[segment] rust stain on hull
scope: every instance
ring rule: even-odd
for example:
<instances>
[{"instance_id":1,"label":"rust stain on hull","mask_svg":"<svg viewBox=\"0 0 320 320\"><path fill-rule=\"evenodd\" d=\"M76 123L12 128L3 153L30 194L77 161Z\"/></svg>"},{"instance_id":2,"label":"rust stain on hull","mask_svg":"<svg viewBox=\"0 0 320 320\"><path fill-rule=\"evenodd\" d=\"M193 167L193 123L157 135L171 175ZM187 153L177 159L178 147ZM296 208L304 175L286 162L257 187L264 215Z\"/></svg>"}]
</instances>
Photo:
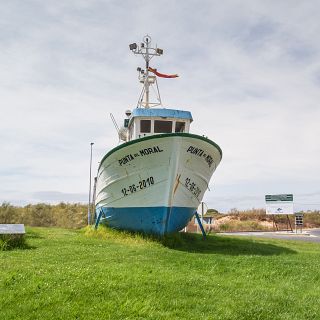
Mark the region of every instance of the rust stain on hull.
<instances>
[{"instance_id":1,"label":"rust stain on hull","mask_svg":"<svg viewBox=\"0 0 320 320\"><path fill-rule=\"evenodd\" d=\"M180 180L181 174L179 174L176 178L176 179L173 191L173 196L175 194L180 182Z\"/></svg>"}]
</instances>

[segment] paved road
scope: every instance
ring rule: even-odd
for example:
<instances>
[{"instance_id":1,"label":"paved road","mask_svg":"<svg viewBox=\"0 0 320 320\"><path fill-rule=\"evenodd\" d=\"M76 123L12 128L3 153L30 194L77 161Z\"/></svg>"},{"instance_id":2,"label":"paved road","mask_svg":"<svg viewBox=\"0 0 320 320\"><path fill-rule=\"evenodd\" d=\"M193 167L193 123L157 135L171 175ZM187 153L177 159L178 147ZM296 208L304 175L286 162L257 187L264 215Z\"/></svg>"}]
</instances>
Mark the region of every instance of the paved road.
<instances>
[{"instance_id":1,"label":"paved road","mask_svg":"<svg viewBox=\"0 0 320 320\"><path fill-rule=\"evenodd\" d=\"M222 233L220 234L227 235L235 235L259 237L290 240L297 240L309 242L316 242L320 243L320 229L312 229L308 230L304 230L302 234L298 233L299 234L288 232L234 232Z\"/></svg>"}]
</instances>

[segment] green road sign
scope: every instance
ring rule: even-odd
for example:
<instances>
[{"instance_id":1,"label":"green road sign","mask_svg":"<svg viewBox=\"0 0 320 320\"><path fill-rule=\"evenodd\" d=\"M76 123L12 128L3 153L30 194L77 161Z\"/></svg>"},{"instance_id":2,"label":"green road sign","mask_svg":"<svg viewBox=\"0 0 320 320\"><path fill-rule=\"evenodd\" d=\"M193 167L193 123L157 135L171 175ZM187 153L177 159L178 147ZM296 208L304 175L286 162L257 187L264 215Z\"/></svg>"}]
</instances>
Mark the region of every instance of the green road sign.
<instances>
[{"instance_id":1,"label":"green road sign","mask_svg":"<svg viewBox=\"0 0 320 320\"><path fill-rule=\"evenodd\" d=\"M265 197L265 201L267 202L284 201L289 202L293 202L293 194L279 194L277 195L266 195Z\"/></svg>"}]
</instances>

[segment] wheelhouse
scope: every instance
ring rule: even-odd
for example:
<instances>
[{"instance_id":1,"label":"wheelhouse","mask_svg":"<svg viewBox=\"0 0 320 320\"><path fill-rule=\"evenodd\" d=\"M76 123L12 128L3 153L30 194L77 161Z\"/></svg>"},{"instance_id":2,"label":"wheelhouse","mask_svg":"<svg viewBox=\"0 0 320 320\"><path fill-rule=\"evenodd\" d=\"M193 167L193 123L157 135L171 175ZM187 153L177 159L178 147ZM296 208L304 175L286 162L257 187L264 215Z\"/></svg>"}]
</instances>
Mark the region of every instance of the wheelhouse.
<instances>
[{"instance_id":1,"label":"wheelhouse","mask_svg":"<svg viewBox=\"0 0 320 320\"><path fill-rule=\"evenodd\" d=\"M127 141L128 141L152 135L168 133L174 133L189 132L190 124L193 120L190 112L186 111L177 110L171 109L159 109L151 108L147 109L143 108L137 108L133 110L133 111L129 119L127 119L127 129L128 134Z\"/></svg>"}]
</instances>

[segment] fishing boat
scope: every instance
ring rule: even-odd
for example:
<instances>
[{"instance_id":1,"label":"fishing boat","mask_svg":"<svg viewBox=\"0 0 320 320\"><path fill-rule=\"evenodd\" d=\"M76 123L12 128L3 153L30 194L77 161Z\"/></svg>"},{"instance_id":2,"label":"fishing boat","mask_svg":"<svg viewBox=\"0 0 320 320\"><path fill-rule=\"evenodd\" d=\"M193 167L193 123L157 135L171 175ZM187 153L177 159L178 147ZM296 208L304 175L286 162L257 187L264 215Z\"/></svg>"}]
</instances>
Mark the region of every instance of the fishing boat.
<instances>
[{"instance_id":1,"label":"fishing boat","mask_svg":"<svg viewBox=\"0 0 320 320\"><path fill-rule=\"evenodd\" d=\"M163 50L151 44L151 36L145 36L141 44L134 43L129 45L130 50L136 55L141 55L145 61L145 67L137 69L139 81L142 85L142 90L135 108L125 112L124 126L118 131L119 137L123 142L108 152L102 159L99 166L96 181L95 194L96 226L100 223L104 223L113 228L162 235L183 229L194 215L208 187L210 179L220 162L222 157L222 151L216 143L206 137L190 133L190 125L193 120L191 112L182 110L164 108L161 101L157 78L175 78L179 75L159 73L157 69L150 67L150 59L163 55ZM154 97L150 94L154 88Z\"/></svg>"}]
</instances>

